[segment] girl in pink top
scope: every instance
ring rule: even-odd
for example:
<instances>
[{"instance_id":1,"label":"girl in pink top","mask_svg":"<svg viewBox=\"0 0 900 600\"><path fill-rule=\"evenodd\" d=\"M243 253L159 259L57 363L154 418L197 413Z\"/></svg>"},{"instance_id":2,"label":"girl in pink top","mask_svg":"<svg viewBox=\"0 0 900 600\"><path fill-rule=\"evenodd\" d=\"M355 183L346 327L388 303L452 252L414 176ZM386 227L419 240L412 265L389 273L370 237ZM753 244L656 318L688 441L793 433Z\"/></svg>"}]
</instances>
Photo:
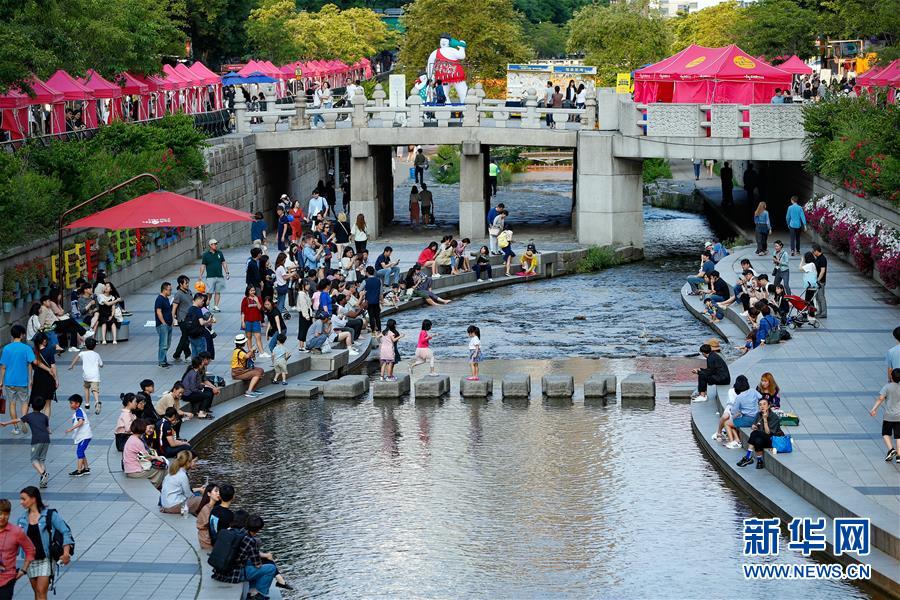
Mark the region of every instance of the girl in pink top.
<instances>
[{"instance_id":1,"label":"girl in pink top","mask_svg":"<svg viewBox=\"0 0 900 600\"><path fill-rule=\"evenodd\" d=\"M393 374L394 365L396 361L396 343L402 336L397 329L395 319L389 319L381 337L381 341L379 350L379 354L381 369L381 381L396 381L397 379Z\"/></svg>"},{"instance_id":2,"label":"girl in pink top","mask_svg":"<svg viewBox=\"0 0 900 600\"><path fill-rule=\"evenodd\" d=\"M411 376L415 367L426 362L430 363L430 376L436 376L435 367L434 354L430 347L430 343L434 336L430 331L432 326L432 322L426 318L422 324L415 354L415 360L408 366Z\"/></svg>"}]
</instances>

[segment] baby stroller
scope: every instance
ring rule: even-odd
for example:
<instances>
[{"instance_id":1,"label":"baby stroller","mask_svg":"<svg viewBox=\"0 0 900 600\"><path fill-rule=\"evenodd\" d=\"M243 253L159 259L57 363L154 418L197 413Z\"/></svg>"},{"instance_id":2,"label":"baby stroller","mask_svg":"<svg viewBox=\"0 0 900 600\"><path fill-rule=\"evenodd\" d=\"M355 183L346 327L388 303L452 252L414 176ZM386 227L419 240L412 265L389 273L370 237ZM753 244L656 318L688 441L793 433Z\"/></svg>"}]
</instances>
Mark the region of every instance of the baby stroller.
<instances>
[{"instance_id":1,"label":"baby stroller","mask_svg":"<svg viewBox=\"0 0 900 600\"><path fill-rule=\"evenodd\" d=\"M790 304L790 309L787 318L787 324L791 327L797 329L806 325L810 325L815 328L820 327L820 321L815 317L816 309L813 303L815 293L808 303L803 297L792 295L786 295L785 298Z\"/></svg>"}]
</instances>

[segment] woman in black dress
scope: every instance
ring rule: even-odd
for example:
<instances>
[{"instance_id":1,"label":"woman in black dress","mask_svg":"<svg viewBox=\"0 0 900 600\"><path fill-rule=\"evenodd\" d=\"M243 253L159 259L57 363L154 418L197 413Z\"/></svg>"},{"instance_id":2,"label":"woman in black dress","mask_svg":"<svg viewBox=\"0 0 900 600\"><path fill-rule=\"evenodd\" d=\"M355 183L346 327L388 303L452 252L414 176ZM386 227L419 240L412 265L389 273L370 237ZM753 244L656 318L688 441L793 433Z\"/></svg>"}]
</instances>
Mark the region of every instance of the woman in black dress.
<instances>
[{"instance_id":1,"label":"woman in black dress","mask_svg":"<svg viewBox=\"0 0 900 600\"><path fill-rule=\"evenodd\" d=\"M37 363L33 370L33 374L30 400L40 397L45 400L43 412L50 418L52 401L54 400L58 383L54 348L49 346L49 338L44 332L38 332L34 338L34 352Z\"/></svg>"}]
</instances>

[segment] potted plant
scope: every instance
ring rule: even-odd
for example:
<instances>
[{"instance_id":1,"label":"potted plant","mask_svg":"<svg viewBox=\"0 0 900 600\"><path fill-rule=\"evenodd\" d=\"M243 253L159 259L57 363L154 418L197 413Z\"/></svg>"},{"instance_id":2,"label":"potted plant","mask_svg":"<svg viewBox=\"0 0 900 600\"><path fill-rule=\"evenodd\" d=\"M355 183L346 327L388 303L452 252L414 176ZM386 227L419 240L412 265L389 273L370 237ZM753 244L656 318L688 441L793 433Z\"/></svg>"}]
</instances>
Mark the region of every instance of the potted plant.
<instances>
[{"instance_id":1,"label":"potted plant","mask_svg":"<svg viewBox=\"0 0 900 600\"><path fill-rule=\"evenodd\" d=\"M8 268L4 270L4 281L3 290L4 292L8 291L12 294L14 298L18 296L20 292L20 285L18 271L14 268Z\"/></svg>"},{"instance_id":2,"label":"potted plant","mask_svg":"<svg viewBox=\"0 0 900 600\"><path fill-rule=\"evenodd\" d=\"M99 236L97 243L97 257L99 264L99 268L105 270L107 265L113 262L109 257L110 253L110 240L108 235L103 234Z\"/></svg>"},{"instance_id":3,"label":"potted plant","mask_svg":"<svg viewBox=\"0 0 900 600\"><path fill-rule=\"evenodd\" d=\"M12 312L13 306L14 298L13 294L11 290L4 290L2 293L2 308L4 313L8 314Z\"/></svg>"}]
</instances>

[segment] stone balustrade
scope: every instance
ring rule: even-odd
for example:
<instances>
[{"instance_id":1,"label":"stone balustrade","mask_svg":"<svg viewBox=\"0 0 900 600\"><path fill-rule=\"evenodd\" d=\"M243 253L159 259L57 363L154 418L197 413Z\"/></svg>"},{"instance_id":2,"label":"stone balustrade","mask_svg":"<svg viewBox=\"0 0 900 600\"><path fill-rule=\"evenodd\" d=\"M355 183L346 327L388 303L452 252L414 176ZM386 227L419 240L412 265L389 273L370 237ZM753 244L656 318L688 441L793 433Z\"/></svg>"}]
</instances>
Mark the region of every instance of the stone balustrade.
<instances>
[{"instance_id":1,"label":"stone balustrade","mask_svg":"<svg viewBox=\"0 0 900 600\"><path fill-rule=\"evenodd\" d=\"M689 104L667 103L641 104L624 101L622 111L625 117L620 119L620 131L627 135L654 137L800 139L804 138L802 104L755 104L751 105L729 104Z\"/></svg>"}]
</instances>

